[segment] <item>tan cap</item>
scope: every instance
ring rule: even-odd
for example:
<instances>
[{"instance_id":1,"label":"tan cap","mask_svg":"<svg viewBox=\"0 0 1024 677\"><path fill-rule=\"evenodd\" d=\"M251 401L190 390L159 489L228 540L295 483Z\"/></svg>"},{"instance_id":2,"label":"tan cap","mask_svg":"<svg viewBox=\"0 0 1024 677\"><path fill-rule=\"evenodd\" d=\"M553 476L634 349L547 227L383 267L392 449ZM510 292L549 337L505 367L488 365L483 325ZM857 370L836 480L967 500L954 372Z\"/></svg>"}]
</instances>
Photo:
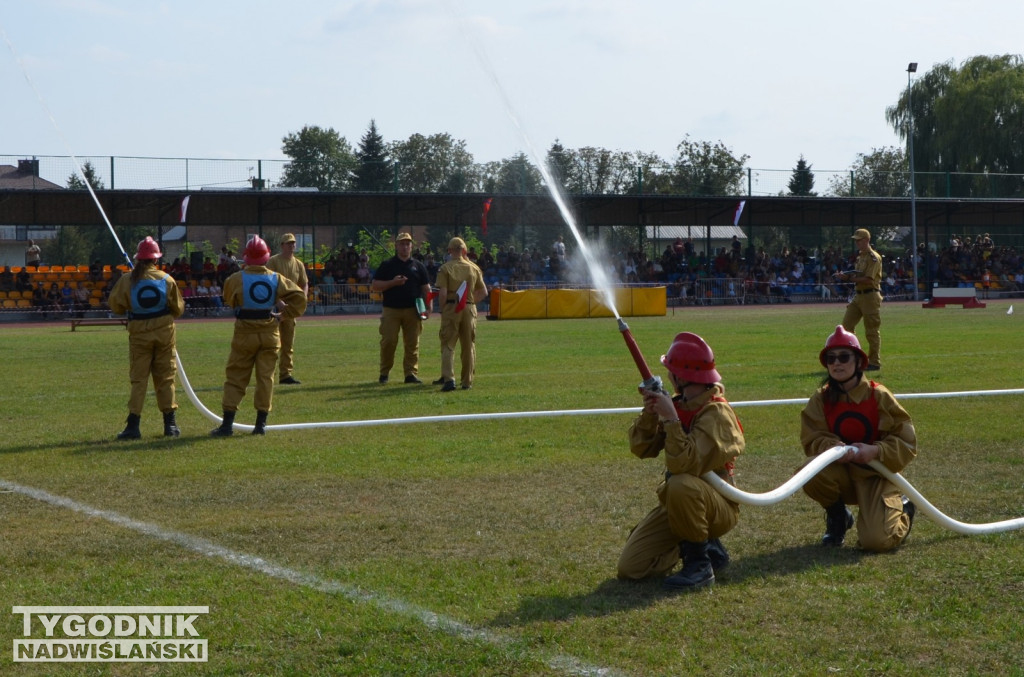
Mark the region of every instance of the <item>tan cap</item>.
<instances>
[{"instance_id":1,"label":"tan cap","mask_svg":"<svg viewBox=\"0 0 1024 677\"><path fill-rule=\"evenodd\" d=\"M400 232L396 238L396 242L399 242L407 240L409 241L413 241L413 238L411 234L407 232Z\"/></svg>"},{"instance_id":2,"label":"tan cap","mask_svg":"<svg viewBox=\"0 0 1024 677\"><path fill-rule=\"evenodd\" d=\"M870 241L871 237L870 233L867 229L858 229L853 233L852 239L857 240L866 239Z\"/></svg>"},{"instance_id":3,"label":"tan cap","mask_svg":"<svg viewBox=\"0 0 1024 677\"><path fill-rule=\"evenodd\" d=\"M296 242L296 238L294 234L290 233L286 233L280 237L280 244L284 245L283 244L292 242Z\"/></svg>"},{"instance_id":4,"label":"tan cap","mask_svg":"<svg viewBox=\"0 0 1024 677\"><path fill-rule=\"evenodd\" d=\"M448 250L466 250L466 245L463 239L459 237L452 238L448 244Z\"/></svg>"}]
</instances>

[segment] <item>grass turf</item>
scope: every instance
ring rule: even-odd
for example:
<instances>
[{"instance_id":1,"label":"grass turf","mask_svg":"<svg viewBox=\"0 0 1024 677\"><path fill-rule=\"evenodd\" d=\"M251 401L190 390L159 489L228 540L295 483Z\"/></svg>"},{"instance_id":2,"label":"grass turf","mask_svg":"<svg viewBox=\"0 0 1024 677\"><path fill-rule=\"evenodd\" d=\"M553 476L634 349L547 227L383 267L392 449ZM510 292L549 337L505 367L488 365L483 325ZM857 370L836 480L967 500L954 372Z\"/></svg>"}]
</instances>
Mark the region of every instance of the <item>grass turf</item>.
<instances>
[{"instance_id":1,"label":"grass turf","mask_svg":"<svg viewBox=\"0 0 1024 677\"><path fill-rule=\"evenodd\" d=\"M1024 632L1019 619L1024 590L1024 541L1020 532L961 537L919 517L908 545L885 556L818 548L823 513L800 493L768 508L743 507L739 526L724 539L734 561L709 594L664 595L658 582L627 584L614 580L615 560L629 530L653 505L662 463L632 458L624 441L631 413L272 431L265 437L208 438L213 422L201 416L179 388L181 439L165 439L152 393L146 402L140 442L117 442L128 392L126 335L122 329L41 325L0 328L6 377L0 400L0 478L208 541L298 572L302 580L290 582L14 492L0 493L0 603L14 605L210 605L211 613L199 623L211 646L204 674L405 674L436 675L576 674L604 668L620 674L1024 674ZM478 322L478 372L473 390L441 393L431 385L377 384L377 320L309 318L299 323L295 374L304 384L276 388L271 425L494 412L639 407L638 375L613 320ZM904 401L918 428L920 454L904 474L938 508L964 522L989 522L1024 515L1021 395ZM627 319L652 368L677 331L696 331L711 343L731 401L808 397L822 377L816 354L842 314L842 305L690 309L662 318ZM873 376L898 393L1020 388L1024 358L1020 316L993 302L984 310L923 310L919 304L887 304L883 310L883 371ZM737 408L747 434L747 451L738 464L738 484L748 491L769 491L785 481L799 463L799 405ZM231 332L230 321L185 321L178 324L178 348L189 380L206 406L217 412ZM17 664L0 654L0 672L11 674L194 674L195 665ZM440 373L435 321L427 323L421 346L421 377L428 383ZM12 614L0 626L0 640L20 637L22 620ZM236 420L250 424L254 416L250 391Z\"/></svg>"}]
</instances>

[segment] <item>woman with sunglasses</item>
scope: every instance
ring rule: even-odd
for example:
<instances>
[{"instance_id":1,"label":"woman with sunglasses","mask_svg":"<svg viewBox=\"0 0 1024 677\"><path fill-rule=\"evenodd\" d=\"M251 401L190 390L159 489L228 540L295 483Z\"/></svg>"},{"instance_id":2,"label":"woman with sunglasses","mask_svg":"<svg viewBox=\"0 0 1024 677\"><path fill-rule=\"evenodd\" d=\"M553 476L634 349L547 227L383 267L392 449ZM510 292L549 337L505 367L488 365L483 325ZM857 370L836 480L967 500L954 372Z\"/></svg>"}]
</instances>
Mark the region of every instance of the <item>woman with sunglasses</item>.
<instances>
[{"instance_id":1,"label":"woman with sunglasses","mask_svg":"<svg viewBox=\"0 0 1024 677\"><path fill-rule=\"evenodd\" d=\"M910 532L915 510L914 504L902 496L896 486L867 464L876 459L894 473L899 472L916 457L916 433L909 415L886 387L864 377L869 358L862 349L856 336L839 325L827 340L818 358L828 372L821 387L812 395L801 415L801 441L806 455L811 458L837 445L849 445L851 449L847 454L826 467L804 486L805 493L820 504L826 511L826 530L821 544L836 547L843 545L846 532L855 522L848 505L858 505L857 533L860 547L868 551L883 552L899 546Z\"/></svg>"}]
</instances>

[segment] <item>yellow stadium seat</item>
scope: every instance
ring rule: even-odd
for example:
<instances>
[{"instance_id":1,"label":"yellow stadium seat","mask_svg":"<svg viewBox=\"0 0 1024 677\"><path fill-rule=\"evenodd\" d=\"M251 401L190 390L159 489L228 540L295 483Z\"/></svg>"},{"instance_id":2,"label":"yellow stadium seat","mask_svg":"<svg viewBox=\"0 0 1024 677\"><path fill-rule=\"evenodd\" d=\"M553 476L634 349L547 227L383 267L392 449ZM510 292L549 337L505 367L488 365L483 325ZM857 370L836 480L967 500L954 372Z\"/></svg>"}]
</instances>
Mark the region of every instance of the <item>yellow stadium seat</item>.
<instances>
[{"instance_id":1,"label":"yellow stadium seat","mask_svg":"<svg viewBox=\"0 0 1024 677\"><path fill-rule=\"evenodd\" d=\"M89 267L88 265L79 265L77 268L77 272L82 273L88 273L90 272Z\"/></svg>"},{"instance_id":2,"label":"yellow stadium seat","mask_svg":"<svg viewBox=\"0 0 1024 677\"><path fill-rule=\"evenodd\" d=\"M39 273L46 273L50 272L50 266L46 265L42 265L38 267L37 266L36 272Z\"/></svg>"},{"instance_id":3,"label":"yellow stadium seat","mask_svg":"<svg viewBox=\"0 0 1024 677\"><path fill-rule=\"evenodd\" d=\"M50 268L50 272L60 273L64 271L63 266L57 265L51 265Z\"/></svg>"},{"instance_id":4,"label":"yellow stadium seat","mask_svg":"<svg viewBox=\"0 0 1024 677\"><path fill-rule=\"evenodd\" d=\"M101 299L97 297L91 297L89 300L90 306L95 308L101 306Z\"/></svg>"},{"instance_id":5,"label":"yellow stadium seat","mask_svg":"<svg viewBox=\"0 0 1024 677\"><path fill-rule=\"evenodd\" d=\"M4 299L2 302L2 308L16 308L16 301L9 299Z\"/></svg>"},{"instance_id":6,"label":"yellow stadium seat","mask_svg":"<svg viewBox=\"0 0 1024 677\"><path fill-rule=\"evenodd\" d=\"M92 290L91 295L92 298L101 299L103 295L103 290L98 288Z\"/></svg>"},{"instance_id":7,"label":"yellow stadium seat","mask_svg":"<svg viewBox=\"0 0 1024 677\"><path fill-rule=\"evenodd\" d=\"M8 298L8 293L5 291L0 291L0 300L4 300Z\"/></svg>"},{"instance_id":8,"label":"yellow stadium seat","mask_svg":"<svg viewBox=\"0 0 1024 677\"><path fill-rule=\"evenodd\" d=\"M25 299L21 299L16 302L16 308L31 308L32 304L31 300Z\"/></svg>"},{"instance_id":9,"label":"yellow stadium seat","mask_svg":"<svg viewBox=\"0 0 1024 677\"><path fill-rule=\"evenodd\" d=\"M11 272L16 274L22 271L22 267L18 266L14 266L10 268Z\"/></svg>"}]
</instances>

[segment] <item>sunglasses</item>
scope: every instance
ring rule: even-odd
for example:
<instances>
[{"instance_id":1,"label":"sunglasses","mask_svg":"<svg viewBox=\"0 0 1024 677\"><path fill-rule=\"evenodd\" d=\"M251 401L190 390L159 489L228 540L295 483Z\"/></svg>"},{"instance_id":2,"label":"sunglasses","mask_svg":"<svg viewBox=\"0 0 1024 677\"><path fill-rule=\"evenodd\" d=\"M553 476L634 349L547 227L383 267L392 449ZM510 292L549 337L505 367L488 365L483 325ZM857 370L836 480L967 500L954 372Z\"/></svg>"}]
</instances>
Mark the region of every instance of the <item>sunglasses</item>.
<instances>
[{"instance_id":1,"label":"sunglasses","mask_svg":"<svg viewBox=\"0 0 1024 677\"><path fill-rule=\"evenodd\" d=\"M831 365L838 361L841 364L845 364L851 361L854 357L852 353L846 352L835 354L827 354L825 357L826 364Z\"/></svg>"}]
</instances>

